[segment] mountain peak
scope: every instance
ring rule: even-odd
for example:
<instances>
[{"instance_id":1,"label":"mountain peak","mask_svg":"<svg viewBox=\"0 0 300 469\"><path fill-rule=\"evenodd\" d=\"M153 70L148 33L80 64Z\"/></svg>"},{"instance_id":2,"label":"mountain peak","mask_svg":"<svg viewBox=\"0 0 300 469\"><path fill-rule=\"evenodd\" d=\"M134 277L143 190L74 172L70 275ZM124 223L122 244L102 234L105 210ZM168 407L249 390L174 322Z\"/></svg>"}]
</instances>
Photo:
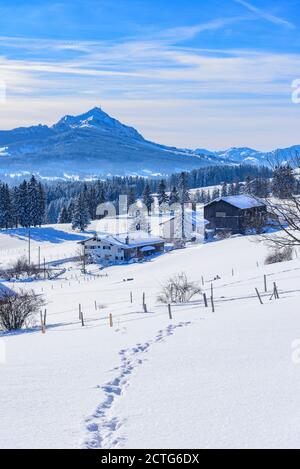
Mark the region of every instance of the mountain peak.
<instances>
[{"instance_id":1,"label":"mountain peak","mask_svg":"<svg viewBox=\"0 0 300 469\"><path fill-rule=\"evenodd\" d=\"M57 124L63 124L72 125L80 123L88 120L93 121L91 120L106 121L112 121L113 119L99 107L95 107L90 110L82 114L76 115L77 116L70 115L66 115L59 120Z\"/></svg>"},{"instance_id":2,"label":"mountain peak","mask_svg":"<svg viewBox=\"0 0 300 469\"><path fill-rule=\"evenodd\" d=\"M54 129L58 129L68 127L72 129L92 129L97 130L103 132L108 132L116 134L121 134L131 138L140 139L144 140L142 136L132 127L127 126L123 124L108 114L99 107L95 107L85 113L76 116L68 115L65 116L58 121L58 123L53 126Z\"/></svg>"}]
</instances>

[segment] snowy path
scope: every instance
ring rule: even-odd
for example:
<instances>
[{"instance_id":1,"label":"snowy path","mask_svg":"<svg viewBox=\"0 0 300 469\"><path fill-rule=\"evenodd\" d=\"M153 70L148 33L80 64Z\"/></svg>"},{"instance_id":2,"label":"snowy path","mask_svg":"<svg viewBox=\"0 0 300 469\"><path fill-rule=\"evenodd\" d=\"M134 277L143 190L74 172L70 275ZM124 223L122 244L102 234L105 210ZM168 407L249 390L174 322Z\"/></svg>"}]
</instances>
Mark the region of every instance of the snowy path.
<instances>
[{"instance_id":1,"label":"snowy path","mask_svg":"<svg viewBox=\"0 0 300 469\"><path fill-rule=\"evenodd\" d=\"M113 411L115 401L121 396L130 384L130 377L145 360L145 356L151 347L156 343L164 341L167 337L173 335L176 329L190 325L190 322L181 322L176 325L170 325L163 330L159 331L154 340L142 344L138 343L134 348L121 350L119 354L121 361L121 365L115 368L116 376L110 381L104 385L99 386L105 393L105 398L96 409L93 415L86 419L86 431L87 435L81 447L86 449L105 448L116 448L125 443L125 439L118 437L118 431L125 421L121 420Z\"/></svg>"}]
</instances>

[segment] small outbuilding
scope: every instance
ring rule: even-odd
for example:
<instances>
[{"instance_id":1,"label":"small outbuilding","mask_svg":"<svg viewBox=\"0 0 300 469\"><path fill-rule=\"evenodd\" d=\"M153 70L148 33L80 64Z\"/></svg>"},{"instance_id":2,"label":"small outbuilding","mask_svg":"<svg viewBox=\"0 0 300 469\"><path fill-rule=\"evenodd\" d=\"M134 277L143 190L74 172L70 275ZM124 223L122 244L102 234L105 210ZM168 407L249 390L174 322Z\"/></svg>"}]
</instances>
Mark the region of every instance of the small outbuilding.
<instances>
[{"instance_id":1,"label":"small outbuilding","mask_svg":"<svg viewBox=\"0 0 300 469\"><path fill-rule=\"evenodd\" d=\"M222 232L233 234L244 234L251 225L262 225L267 218L267 207L264 202L250 195L238 195L236 196L229 196L216 199L204 207L204 217L208 222L207 228L207 233L211 233L216 234Z\"/></svg>"}]
</instances>

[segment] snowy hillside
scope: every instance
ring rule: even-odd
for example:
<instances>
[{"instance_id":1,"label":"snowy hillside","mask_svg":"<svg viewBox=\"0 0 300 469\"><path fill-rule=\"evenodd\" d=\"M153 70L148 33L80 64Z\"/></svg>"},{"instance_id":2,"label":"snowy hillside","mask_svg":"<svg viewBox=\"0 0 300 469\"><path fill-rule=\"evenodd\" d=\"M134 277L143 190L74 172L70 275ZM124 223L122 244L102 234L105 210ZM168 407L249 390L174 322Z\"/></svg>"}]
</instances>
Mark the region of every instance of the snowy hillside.
<instances>
[{"instance_id":1,"label":"snowy hillside","mask_svg":"<svg viewBox=\"0 0 300 469\"><path fill-rule=\"evenodd\" d=\"M235 237L228 240L193 247L163 255L147 263L110 268L100 272L94 266L84 277L75 263L68 263L64 277L58 280L23 283L21 288L32 289L46 296L47 304L47 333L42 335L39 329L0 337L6 348L6 361L0 364L1 379L0 396L1 419L0 434L0 447L29 448L142 448L299 447L298 391L300 386L299 366L294 358L299 337L299 287L300 275L299 260L268 266L262 265L267 251L264 245L253 242L253 238ZM213 284L216 310L205 308L201 297L188 304L172 307L173 320L169 318L167 307L156 302L162 284L170 275L184 270L192 280L202 282L208 297ZM10 249L20 249L21 239L1 234L1 242L5 239ZM280 300L270 300L274 280L278 285ZM67 248L71 241L53 242L53 249ZM82 307L85 323L84 328L78 318L79 302ZM142 295L145 291L148 313L142 312ZM259 303L254 289L259 288L264 305ZM267 275L268 292L264 293L263 275ZM17 291L21 284L5 284ZM113 327L109 327L109 313L113 318ZM130 303L130 291L134 302Z\"/></svg>"}]
</instances>

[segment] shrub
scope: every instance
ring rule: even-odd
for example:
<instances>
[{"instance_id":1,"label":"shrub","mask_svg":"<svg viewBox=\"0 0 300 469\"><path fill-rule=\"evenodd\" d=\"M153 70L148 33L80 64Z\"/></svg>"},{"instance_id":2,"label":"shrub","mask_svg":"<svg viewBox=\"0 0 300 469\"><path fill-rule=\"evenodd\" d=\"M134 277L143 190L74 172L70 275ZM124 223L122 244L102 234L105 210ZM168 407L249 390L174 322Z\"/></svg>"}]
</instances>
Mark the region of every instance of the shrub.
<instances>
[{"instance_id":1,"label":"shrub","mask_svg":"<svg viewBox=\"0 0 300 469\"><path fill-rule=\"evenodd\" d=\"M18 293L4 293L0 299L0 328L6 331L17 330L25 327L29 327L35 325L35 317L44 303L43 298L32 291L28 292L21 291Z\"/></svg>"},{"instance_id":2,"label":"shrub","mask_svg":"<svg viewBox=\"0 0 300 469\"><path fill-rule=\"evenodd\" d=\"M161 292L157 298L158 301L162 303L185 303L190 301L193 297L202 292L201 287L197 283L189 281L185 273L180 273L170 278L162 288Z\"/></svg>"},{"instance_id":3,"label":"shrub","mask_svg":"<svg viewBox=\"0 0 300 469\"><path fill-rule=\"evenodd\" d=\"M232 231L229 229L225 229L221 230L218 230L215 236L216 239L218 240L222 240L229 239L232 235Z\"/></svg>"},{"instance_id":4,"label":"shrub","mask_svg":"<svg viewBox=\"0 0 300 469\"><path fill-rule=\"evenodd\" d=\"M14 262L10 268L4 269L0 271L0 277L7 280L18 279L23 276L29 277L32 276L37 276L38 272L38 268L34 265L30 265L25 257L23 257L18 259Z\"/></svg>"},{"instance_id":5,"label":"shrub","mask_svg":"<svg viewBox=\"0 0 300 469\"><path fill-rule=\"evenodd\" d=\"M272 264L282 262L289 261L293 259L293 248L289 246L286 247L282 249L277 249L269 253L265 260L265 265Z\"/></svg>"}]
</instances>

